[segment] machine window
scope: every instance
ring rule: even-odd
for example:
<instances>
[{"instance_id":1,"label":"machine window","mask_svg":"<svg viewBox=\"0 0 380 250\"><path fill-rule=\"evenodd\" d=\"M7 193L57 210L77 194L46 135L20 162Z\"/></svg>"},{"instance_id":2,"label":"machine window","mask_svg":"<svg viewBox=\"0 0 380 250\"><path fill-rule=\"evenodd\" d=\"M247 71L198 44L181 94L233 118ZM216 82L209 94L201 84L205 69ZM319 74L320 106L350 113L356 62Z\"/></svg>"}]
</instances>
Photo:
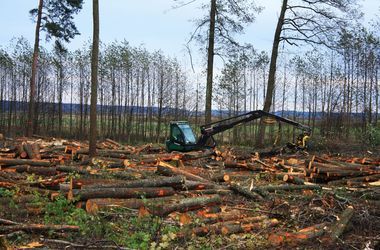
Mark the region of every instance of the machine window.
<instances>
[{"instance_id":1,"label":"machine window","mask_svg":"<svg viewBox=\"0 0 380 250\"><path fill-rule=\"evenodd\" d=\"M180 124L179 127L182 131L184 135L185 143L188 144L194 144L196 143L196 139L193 132L191 128L188 124Z\"/></svg>"}]
</instances>

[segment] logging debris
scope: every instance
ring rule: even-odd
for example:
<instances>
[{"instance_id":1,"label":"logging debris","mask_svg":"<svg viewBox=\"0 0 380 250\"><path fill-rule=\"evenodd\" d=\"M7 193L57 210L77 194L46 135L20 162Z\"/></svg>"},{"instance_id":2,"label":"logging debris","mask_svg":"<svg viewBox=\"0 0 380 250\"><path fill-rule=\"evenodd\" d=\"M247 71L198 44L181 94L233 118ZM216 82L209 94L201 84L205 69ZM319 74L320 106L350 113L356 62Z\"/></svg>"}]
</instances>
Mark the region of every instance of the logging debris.
<instances>
[{"instance_id":1,"label":"logging debris","mask_svg":"<svg viewBox=\"0 0 380 250\"><path fill-rule=\"evenodd\" d=\"M88 159L88 143L83 142L40 137L30 138L4 139L0 152L0 238L3 246L9 244L9 238L16 234L49 235L54 232L57 239L42 240L39 244L52 247L82 247L90 246L82 241L68 242L63 236L68 234L77 235L81 227L74 225L43 223L47 216L54 216L47 205L53 203L61 196L85 213L95 216L102 214L132 213L139 217L156 216L168 224L178 226L178 230L172 238L179 242L202 236L260 235L265 243L259 247L268 248L283 246L294 246L311 244L317 240L321 247L335 247L354 246L362 249L369 241L357 241L360 235L373 239L371 244L378 244L379 225L380 189L380 159L336 156L319 154L289 154L261 157L258 153L223 147L217 149L184 153L175 152L167 153L162 147L150 144L135 147L107 139L97 144L97 157ZM35 201L36 195L44 200ZM118 249L118 244L109 247Z\"/></svg>"}]
</instances>

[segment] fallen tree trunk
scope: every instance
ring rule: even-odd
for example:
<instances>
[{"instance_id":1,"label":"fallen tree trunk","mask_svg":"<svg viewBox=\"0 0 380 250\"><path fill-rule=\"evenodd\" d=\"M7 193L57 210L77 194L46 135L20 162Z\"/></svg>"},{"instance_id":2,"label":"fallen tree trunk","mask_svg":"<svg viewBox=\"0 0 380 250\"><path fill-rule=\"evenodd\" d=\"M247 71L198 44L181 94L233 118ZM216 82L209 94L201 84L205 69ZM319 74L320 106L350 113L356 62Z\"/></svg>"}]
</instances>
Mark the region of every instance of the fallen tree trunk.
<instances>
[{"instance_id":1,"label":"fallen tree trunk","mask_svg":"<svg viewBox=\"0 0 380 250\"><path fill-rule=\"evenodd\" d=\"M228 174L224 173L217 173L219 174L215 174L210 177L212 181L219 182L229 182L230 180L230 176Z\"/></svg>"},{"instance_id":2,"label":"fallen tree trunk","mask_svg":"<svg viewBox=\"0 0 380 250\"><path fill-rule=\"evenodd\" d=\"M43 160L25 159L14 159L0 158L0 165L14 166L15 165L22 165L39 166L43 166L48 167L54 164L49 161Z\"/></svg>"},{"instance_id":3,"label":"fallen tree trunk","mask_svg":"<svg viewBox=\"0 0 380 250\"><path fill-rule=\"evenodd\" d=\"M291 183L299 185L304 185L304 180L293 175L285 174L282 179L284 182Z\"/></svg>"},{"instance_id":4,"label":"fallen tree trunk","mask_svg":"<svg viewBox=\"0 0 380 250\"><path fill-rule=\"evenodd\" d=\"M232 195L233 193L234 192L228 189L204 189L202 190L197 190L183 191L179 192L182 194L189 195L199 195L212 194L216 194L224 196L225 195Z\"/></svg>"},{"instance_id":5,"label":"fallen tree trunk","mask_svg":"<svg viewBox=\"0 0 380 250\"><path fill-rule=\"evenodd\" d=\"M247 233L255 230L264 229L275 226L279 223L277 219L269 219L258 222L254 223L241 224L238 222L226 222L218 223L201 227L193 228L190 233L180 233L176 236L179 238L187 238L195 236L204 236L210 233L228 235L238 233Z\"/></svg>"},{"instance_id":6,"label":"fallen tree trunk","mask_svg":"<svg viewBox=\"0 0 380 250\"><path fill-rule=\"evenodd\" d=\"M0 227L0 233L7 233L17 231L35 232L52 231L64 231L75 232L79 231L79 227L78 226L66 225L54 225L34 224L19 224L15 225L11 225Z\"/></svg>"},{"instance_id":7,"label":"fallen tree trunk","mask_svg":"<svg viewBox=\"0 0 380 250\"><path fill-rule=\"evenodd\" d=\"M196 210L207 206L211 206L216 205L221 203L221 199L219 195L213 195L215 196L207 197L202 197L188 198L180 200L178 203L174 204L169 204L165 206L161 207L154 207L149 209L149 213L150 212L155 215L160 216L165 216L175 211L180 212L185 212L193 210Z\"/></svg>"},{"instance_id":8,"label":"fallen tree trunk","mask_svg":"<svg viewBox=\"0 0 380 250\"><path fill-rule=\"evenodd\" d=\"M83 175L88 175L91 173L87 170L82 168L83 167L77 166L70 166L58 165L56 168L56 170L60 172L73 173L77 173Z\"/></svg>"},{"instance_id":9,"label":"fallen tree trunk","mask_svg":"<svg viewBox=\"0 0 380 250\"><path fill-rule=\"evenodd\" d=\"M146 199L139 199L135 198L127 199L103 198L91 199L87 200L86 205L86 212L94 214L99 211L117 207L123 207L133 209L138 209L141 207L164 206L165 206L170 202L180 199L183 196L169 196L165 197Z\"/></svg>"},{"instance_id":10,"label":"fallen tree trunk","mask_svg":"<svg viewBox=\"0 0 380 250\"><path fill-rule=\"evenodd\" d=\"M271 186L269 185L267 186L262 186L252 189L257 192L267 191L266 192L282 191L286 191L305 190L321 190L322 188L321 186L317 185L275 185Z\"/></svg>"},{"instance_id":11,"label":"fallen tree trunk","mask_svg":"<svg viewBox=\"0 0 380 250\"><path fill-rule=\"evenodd\" d=\"M328 238L331 243L335 242L343 233L345 229L350 221L352 217L354 212L354 208L352 206L348 206L337 219L337 221L330 227Z\"/></svg>"},{"instance_id":12,"label":"fallen tree trunk","mask_svg":"<svg viewBox=\"0 0 380 250\"><path fill-rule=\"evenodd\" d=\"M286 244L294 246L298 245L306 241L314 239L323 235L325 232L327 228L327 223L322 223L320 224L314 225L300 230L297 232L286 232L274 233L269 236L268 241L274 246L282 245Z\"/></svg>"},{"instance_id":13,"label":"fallen tree trunk","mask_svg":"<svg viewBox=\"0 0 380 250\"><path fill-rule=\"evenodd\" d=\"M80 200L85 200L97 198L139 198L143 197L147 198L167 196L174 195L175 193L173 188L167 187L163 187L159 188L104 188L92 189L80 190L74 194L79 197Z\"/></svg>"},{"instance_id":14,"label":"fallen tree trunk","mask_svg":"<svg viewBox=\"0 0 380 250\"><path fill-rule=\"evenodd\" d=\"M43 167L24 165L17 165L15 166L10 167L7 169L13 169L17 172L19 173L23 173L25 172L29 174L33 174L47 176L53 176L57 174L56 168L54 167Z\"/></svg>"},{"instance_id":15,"label":"fallen tree trunk","mask_svg":"<svg viewBox=\"0 0 380 250\"><path fill-rule=\"evenodd\" d=\"M199 190L210 189L214 189L218 186L212 183L205 183L197 181L190 181L186 180L184 184L182 185L181 189L184 190Z\"/></svg>"},{"instance_id":16,"label":"fallen tree trunk","mask_svg":"<svg viewBox=\"0 0 380 250\"><path fill-rule=\"evenodd\" d=\"M186 177L186 178L190 180L197 181L205 183L211 182L210 181L204 178L197 175L195 175L184 170L174 167L167 163L160 161L158 163L157 172L161 174L168 175L182 175Z\"/></svg>"},{"instance_id":17,"label":"fallen tree trunk","mask_svg":"<svg viewBox=\"0 0 380 250\"><path fill-rule=\"evenodd\" d=\"M162 177L147 179L138 180L125 182L100 184L94 183L90 185L84 185L82 189L106 188L134 188L155 187L174 187L179 186L185 184L185 180L184 177L180 176L174 176L172 177Z\"/></svg>"},{"instance_id":18,"label":"fallen tree trunk","mask_svg":"<svg viewBox=\"0 0 380 250\"><path fill-rule=\"evenodd\" d=\"M360 177L348 178L332 181L328 182L328 185L344 185L346 184L351 185L356 183L360 183L367 182L376 181L380 179L380 174L376 174L372 175L362 176Z\"/></svg>"},{"instance_id":19,"label":"fallen tree trunk","mask_svg":"<svg viewBox=\"0 0 380 250\"><path fill-rule=\"evenodd\" d=\"M263 200L264 198L260 195L245 188L237 184L232 184L229 186L231 190L245 197L255 200Z\"/></svg>"}]
</instances>

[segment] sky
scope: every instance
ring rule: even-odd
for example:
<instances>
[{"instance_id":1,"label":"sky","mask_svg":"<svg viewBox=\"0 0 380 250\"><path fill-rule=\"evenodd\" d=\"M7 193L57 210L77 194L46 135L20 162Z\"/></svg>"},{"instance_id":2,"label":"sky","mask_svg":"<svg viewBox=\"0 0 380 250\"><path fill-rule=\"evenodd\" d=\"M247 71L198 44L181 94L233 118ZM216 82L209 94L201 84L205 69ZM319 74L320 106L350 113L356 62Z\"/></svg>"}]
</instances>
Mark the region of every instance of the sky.
<instances>
[{"instance_id":1,"label":"sky","mask_svg":"<svg viewBox=\"0 0 380 250\"><path fill-rule=\"evenodd\" d=\"M161 50L169 56L187 60L188 56L184 46L194 28L194 24L190 21L204 14L197 7L198 0L194 3L178 9L173 9L174 0L99 0L100 6L100 37L103 42L108 43L116 40L120 41L125 39L133 46L142 45L150 51ZM24 36L33 44L35 25L29 14L29 10L38 6L38 0L1 0L0 17L0 47L6 47L12 38ZM277 19L281 4L281 0L256 0L257 4L264 7L263 11L258 15L255 22L246 28L245 34L239 39L252 43L257 50L270 50ZM84 42L92 40L92 1L84 0L84 8L75 18L75 22L81 35L72 40L68 47L73 50L82 47ZM365 23L380 14L380 0L360 0L366 15ZM44 35L42 35L42 46L45 42Z\"/></svg>"}]
</instances>

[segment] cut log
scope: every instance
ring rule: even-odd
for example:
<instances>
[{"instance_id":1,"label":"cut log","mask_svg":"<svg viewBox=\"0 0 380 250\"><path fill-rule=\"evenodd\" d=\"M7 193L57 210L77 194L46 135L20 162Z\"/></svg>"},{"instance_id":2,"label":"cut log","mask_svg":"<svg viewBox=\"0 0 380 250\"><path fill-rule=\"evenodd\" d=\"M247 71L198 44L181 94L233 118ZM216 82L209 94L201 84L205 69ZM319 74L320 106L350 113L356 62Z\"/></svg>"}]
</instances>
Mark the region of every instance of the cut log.
<instances>
[{"instance_id":1,"label":"cut log","mask_svg":"<svg viewBox=\"0 0 380 250\"><path fill-rule=\"evenodd\" d=\"M329 231L329 239L331 242L335 242L343 233L345 229L350 221L354 213L354 209L352 206L348 206L337 219L337 220L331 227Z\"/></svg>"},{"instance_id":2,"label":"cut log","mask_svg":"<svg viewBox=\"0 0 380 250\"><path fill-rule=\"evenodd\" d=\"M89 175L90 173L90 171L86 170L79 166L70 166L58 165L56 168L56 170L60 172L73 173L77 173L83 175Z\"/></svg>"},{"instance_id":3,"label":"cut log","mask_svg":"<svg viewBox=\"0 0 380 250\"><path fill-rule=\"evenodd\" d=\"M206 179L197 175L195 175L186 171L185 170L174 167L167 163L162 161L159 161L158 163L157 172L166 175L182 175L186 177L189 180L197 181L205 183L211 182Z\"/></svg>"},{"instance_id":4,"label":"cut log","mask_svg":"<svg viewBox=\"0 0 380 250\"><path fill-rule=\"evenodd\" d=\"M7 169L13 169L17 172L19 173L23 173L25 172L29 174L33 174L47 176L53 176L57 174L56 168L54 167L43 167L24 165L17 165L15 166L10 167Z\"/></svg>"},{"instance_id":5,"label":"cut log","mask_svg":"<svg viewBox=\"0 0 380 250\"><path fill-rule=\"evenodd\" d=\"M138 180L125 182L116 183L98 184L96 182L90 185L87 185L83 186L83 189L105 188L133 188L154 187L176 187L185 184L185 178L181 176L174 176L172 177L162 177L147 179Z\"/></svg>"},{"instance_id":6,"label":"cut log","mask_svg":"<svg viewBox=\"0 0 380 250\"><path fill-rule=\"evenodd\" d=\"M219 195L213 195L215 196L207 197L202 197L188 198L180 200L178 203L174 204L166 204L168 205L162 207L150 208L149 211L150 212L155 215L160 216L165 216L175 211L178 212L185 212L193 210L197 210L204 207L216 205L221 203L221 199Z\"/></svg>"},{"instance_id":7,"label":"cut log","mask_svg":"<svg viewBox=\"0 0 380 250\"><path fill-rule=\"evenodd\" d=\"M169 196L165 197L146 199L136 199L138 198L125 199L105 198L91 199L87 200L86 205L86 212L94 214L99 211L113 208L118 207L123 207L133 209L138 209L141 207L164 206L173 201L183 198L182 196Z\"/></svg>"},{"instance_id":8,"label":"cut log","mask_svg":"<svg viewBox=\"0 0 380 250\"><path fill-rule=\"evenodd\" d=\"M286 174L282 176L284 177L281 179L285 182L291 183L299 185L304 185L304 180L293 175Z\"/></svg>"},{"instance_id":9,"label":"cut log","mask_svg":"<svg viewBox=\"0 0 380 250\"><path fill-rule=\"evenodd\" d=\"M107 138L105 141L119 148L123 148L125 147L121 144L111 139Z\"/></svg>"},{"instance_id":10,"label":"cut log","mask_svg":"<svg viewBox=\"0 0 380 250\"><path fill-rule=\"evenodd\" d=\"M224 173L217 173L219 174L215 174L210 177L212 181L219 182L229 182L230 180L230 176L228 174Z\"/></svg>"},{"instance_id":11,"label":"cut log","mask_svg":"<svg viewBox=\"0 0 380 250\"><path fill-rule=\"evenodd\" d=\"M247 233L256 230L260 230L275 226L279 223L277 219L271 219L253 223L241 224L238 222L226 222L218 223L201 227L193 228L190 233L181 233L177 234L177 238L188 238L194 236L204 236L210 233L228 235L238 233L243 233L243 232Z\"/></svg>"},{"instance_id":12,"label":"cut log","mask_svg":"<svg viewBox=\"0 0 380 250\"><path fill-rule=\"evenodd\" d=\"M48 167L54 164L49 161L43 160L25 159L12 159L0 158L0 165L12 166L17 165L21 165L40 166L44 166Z\"/></svg>"},{"instance_id":13,"label":"cut log","mask_svg":"<svg viewBox=\"0 0 380 250\"><path fill-rule=\"evenodd\" d=\"M332 181L328 182L328 185L345 185L345 184L349 185L353 185L357 183L362 183L367 182L376 181L380 179L380 174L375 174L373 175L369 175L360 177L348 178Z\"/></svg>"},{"instance_id":14,"label":"cut log","mask_svg":"<svg viewBox=\"0 0 380 250\"><path fill-rule=\"evenodd\" d=\"M218 186L212 183L205 183L197 181L189 181L187 180L182 187L183 190L199 190L210 189L214 189Z\"/></svg>"},{"instance_id":15,"label":"cut log","mask_svg":"<svg viewBox=\"0 0 380 250\"><path fill-rule=\"evenodd\" d=\"M274 246L283 245L285 244L295 246L305 242L306 241L314 239L323 235L325 232L327 228L327 223L322 223L320 224L314 225L300 230L297 232L288 232L274 233L269 236L268 241Z\"/></svg>"},{"instance_id":16,"label":"cut log","mask_svg":"<svg viewBox=\"0 0 380 250\"><path fill-rule=\"evenodd\" d=\"M24 149L22 144L18 144L17 146L16 144L16 155L23 159L27 158L28 156Z\"/></svg>"},{"instance_id":17,"label":"cut log","mask_svg":"<svg viewBox=\"0 0 380 250\"><path fill-rule=\"evenodd\" d=\"M237 184L232 184L229 186L231 190L245 197L255 200L263 200L263 197L255 192L253 192Z\"/></svg>"},{"instance_id":18,"label":"cut log","mask_svg":"<svg viewBox=\"0 0 380 250\"><path fill-rule=\"evenodd\" d=\"M147 198L167 196L174 195L174 191L173 188L167 187L163 187L161 188L104 188L92 189L80 190L74 194L79 197L80 200L85 200L97 198L139 198L143 197Z\"/></svg>"},{"instance_id":19,"label":"cut log","mask_svg":"<svg viewBox=\"0 0 380 250\"><path fill-rule=\"evenodd\" d=\"M214 224L219 222L236 221L237 221L247 216L239 211L232 211L234 212L224 213L220 213L211 215L213 216L207 215L207 218L202 221L203 223L208 224Z\"/></svg>"},{"instance_id":20,"label":"cut log","mask_svg":"<svg viewBox=\"0 0 380 250\"><path fill-rule=\"evenodd\" d=\"M39 159L39 160L41 159L40 148L39 144L35 143L33 143L32 145L31 143L32 149L32 150L34 154L35 159Z\"/></svg>"},{"instance_id":21,"label":"cut log","mask_svg":"<svg viewBox=\"0 0 380 250\"><path fill-rule=\"evenodd\" d=\"M272 185L274 186L269 185L267 186L262 186L254 188L253 190L257 192L265 191L269 192L280 191L286 191L305 190L321 190L322 188L321 186L317 185Z\"/></svg>"},{"instance_id":22,"label":"cut log","mask_svg":"<svg viewBox=\"0 0 380 250\"><path fill-rule=\"evenodd\" d=\"M202 158L206 158L210 157L215 154L213 150L211 149L207 149L209 150L198 151L188 152L183 154L182 160L186 161L187 160L193 160Z\"/></svg>"},{"instance_id":23,"label":"cut log","mask_svg":"<svg viewBox=\"0 0 380 250\"><path fill-rule=\"evenodd\" d=\"M206 189L202 190L197 190L185 191L179 192L182 194L194 196L195 195L215 194L222 195L222 196L227 195L232 195L234 192L228 189Z\"/></svg>"},{"instance_id":24,"label":"cut log","mask_svg":"<svg viewBox=\"0 0 380 250\"><path fill-rule=\"evenodd\" d=\"M17 225L12 225L0 227L0 233L7 233L16 231L37 232L56 231L75 232L79 231L79 227L78 226L66 225L53 225L33 224L19 224Z\"/></svg>"}]
</instances>

